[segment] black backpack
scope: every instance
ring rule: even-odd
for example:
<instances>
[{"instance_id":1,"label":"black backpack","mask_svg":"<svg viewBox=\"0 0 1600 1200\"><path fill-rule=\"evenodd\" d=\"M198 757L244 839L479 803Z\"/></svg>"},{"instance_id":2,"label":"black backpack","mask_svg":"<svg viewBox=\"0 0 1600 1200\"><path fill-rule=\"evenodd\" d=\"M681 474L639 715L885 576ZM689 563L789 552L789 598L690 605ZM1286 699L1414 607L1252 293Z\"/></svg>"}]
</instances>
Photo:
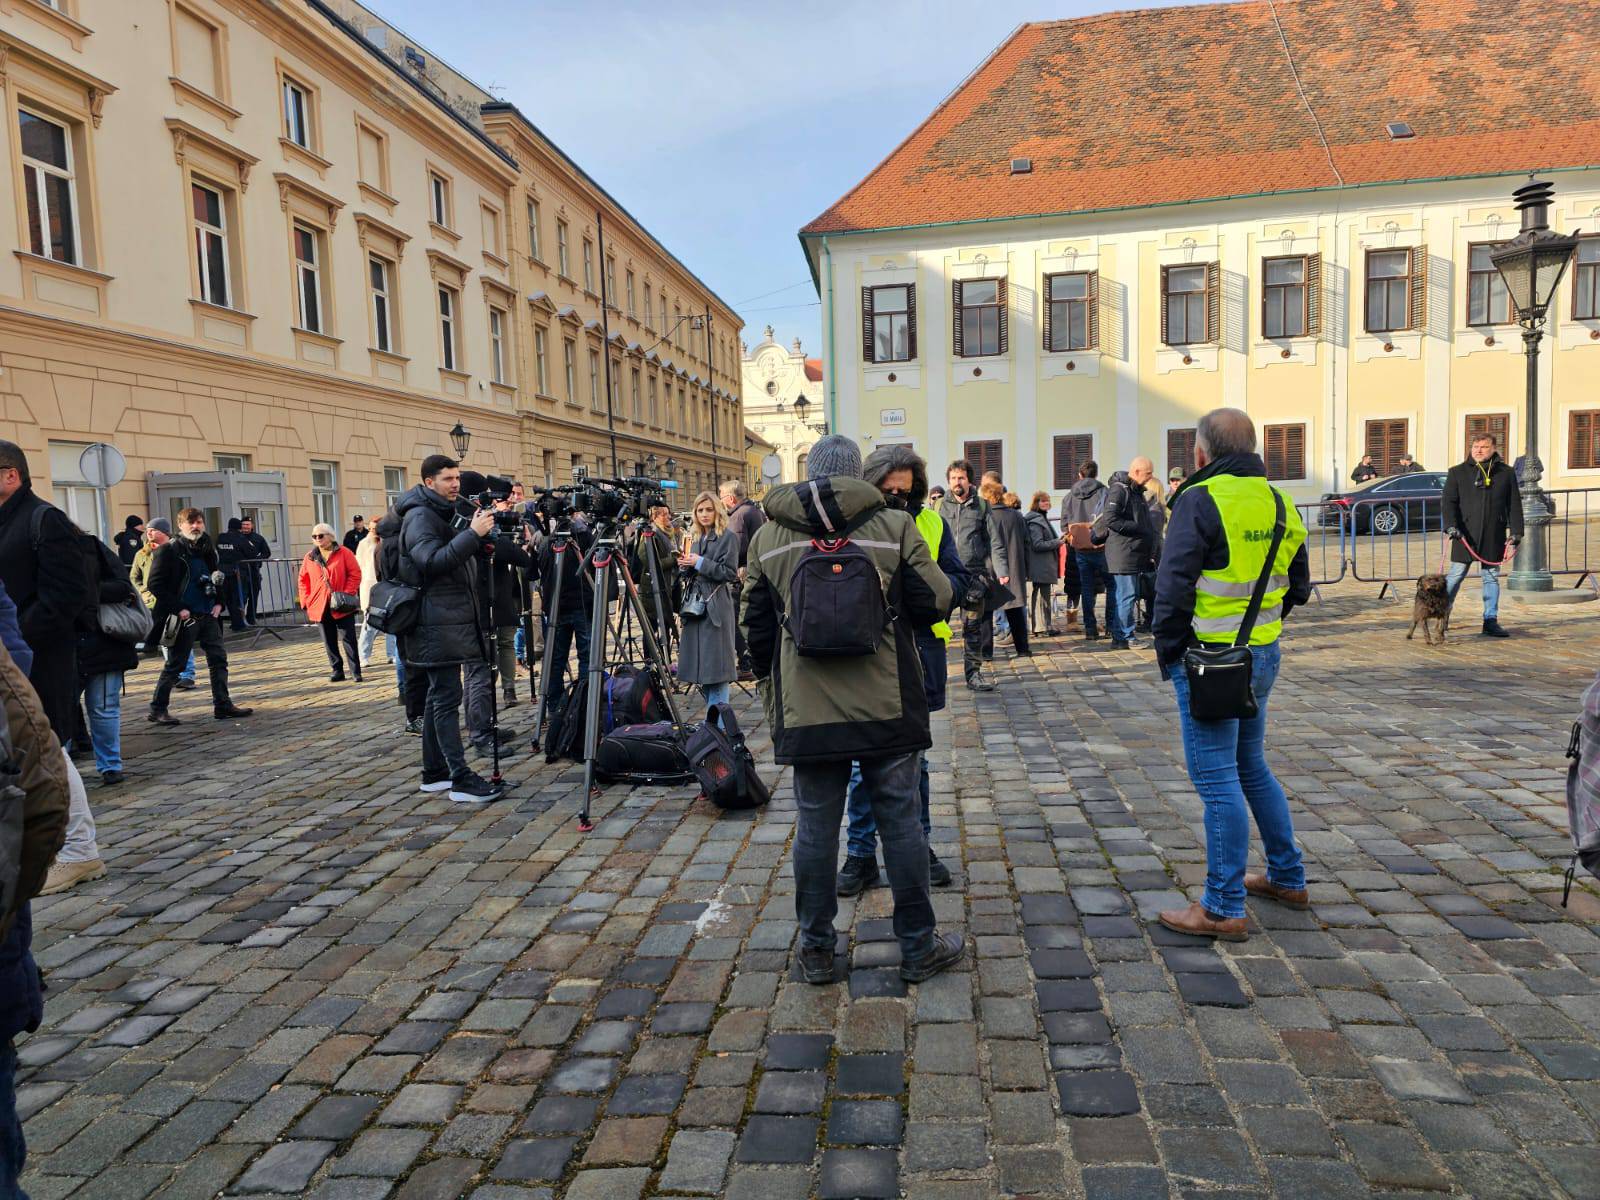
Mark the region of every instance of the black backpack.
<instances>
[{"instance_id":1,"label":"black backpack","mask_svg":"<svg viewBox=\"0 0 1600 1200\"><path fill-rule=\"evenodd\" d=\"M684 782L692 778L681 735L669 721L618 726L601 740L596 751L595 768L597 777L608 782L624 782L644 784Z\"/></svg>"},{"instance_id":2,"label":"black backpack","mask_svg":"<svg viewBox=\"0 0 1600 1200\"><path fill-rule=\"evenodd\" d=\"M654 723L668 720L671 715L651 670L627 665L617 666L607 681L603 704L606 714L606 728Z\"/></svg>"},{"instance_id":3,"label":"black backpack","mask_svg":"<svg viewBox=\"0 0 1600 1200\"><path fill-rule=\"evenodd\" d=\"M876 654L884 633L896 615L887 599L880 574L870 555L847 537L835 539L812 539L810 547L802 552L790 576L787 611L781 620L801 657L858 657Z\"/></svg>"},{"instance_id":4,"label":"black backpack","mask_svg":"<svg viewBox=\"0 0 1600 1200\"><path fill-rule=\"evenodd\" d=\"M560 703L551 716L545 741L547 764L563 758L583 762L587 711L588 672L584 672L578 676L564 694ZM599 709L600 733L602 738L611 731L615 724L610 707L605 701L611 678L609 674L602 673L602 702Z\"/></svg>"},{"instance_id":5,"label":"black backpack","mask_svg":"<svg viewBox=\"0 0 1600 1200\"><path fill-rule=\"evenodd\" d=\"M704 796L722 810L743 810L763 806L771 800L770 792L757 773L754 761L741 734L732 707L719 702L709 708L705 722L690 734L686 749L689 767L700 784Z\"/></svg>"}]
</instances>

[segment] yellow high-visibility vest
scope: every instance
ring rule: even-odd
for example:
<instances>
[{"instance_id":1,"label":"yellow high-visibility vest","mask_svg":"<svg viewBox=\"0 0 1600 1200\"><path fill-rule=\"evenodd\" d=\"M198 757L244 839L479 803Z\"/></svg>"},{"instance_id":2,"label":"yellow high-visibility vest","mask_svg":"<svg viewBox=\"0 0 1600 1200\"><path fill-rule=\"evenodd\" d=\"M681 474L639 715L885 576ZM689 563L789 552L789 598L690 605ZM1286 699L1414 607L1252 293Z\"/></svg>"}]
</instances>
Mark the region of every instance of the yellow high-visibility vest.
<instances>
[{"instance_id":1,"label":"yellow high-visibility vest","mask_svg":"<svg viewBox=\"0 0 1600 1200\"><path fill-rule=\"evenodd\" d=\"M1197 638L1205 643L1230 644L1235 641L1271 544L1276 517L1272 485L1260 477L1219 475L1190 486L1207 490L1217 506L1228 547L1228 564L1217 570L1204 570L1196 586L1193 626ZM1257 618L1250 632L1249 645L1262 646L1275 642L1282 632L1282 602L1289 585L1289 565L1308 534L1293 501L1285 494L1285 533L1280 545Z\"/></svg>"},{"instance_id":2,"label":"yellow high-visibility vest","mask_svg":"<svg viewBox=\"0 0 1600 1200\"><path fill-rule=\"evenodd\" d=\"M943 519L937 511L924 506L918 511L915 520L918 529L927 544L937 566L940 548L945 524ZM933 624L932 632L944 642L948 643L952 632L948 622L940 621Z\"/></svg>"}]
</instances>

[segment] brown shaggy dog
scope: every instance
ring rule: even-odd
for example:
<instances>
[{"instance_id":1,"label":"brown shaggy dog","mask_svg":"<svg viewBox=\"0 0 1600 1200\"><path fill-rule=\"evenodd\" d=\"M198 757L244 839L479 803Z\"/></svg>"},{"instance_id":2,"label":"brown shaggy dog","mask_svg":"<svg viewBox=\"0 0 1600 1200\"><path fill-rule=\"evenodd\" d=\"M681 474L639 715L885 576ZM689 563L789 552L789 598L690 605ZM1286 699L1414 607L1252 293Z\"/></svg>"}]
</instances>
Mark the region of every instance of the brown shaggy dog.
<instances>
[{"instance_id":1,"label":"brown shaggy dog","mask_svg":"<svg viewBox=\"0 0 1600 1200\"><path fill-rule=\"evenodd\" d=\"M1444 644L1452 603L1445 574L1425 574L1418 579L1413 609L1413 624L1406 637L1411 640L1418 625L1422 626L1426 643L1433 646L1435 640L1430 631L1429 621L1438 621L1438 644Z\"/></svg>"}]
</instances>

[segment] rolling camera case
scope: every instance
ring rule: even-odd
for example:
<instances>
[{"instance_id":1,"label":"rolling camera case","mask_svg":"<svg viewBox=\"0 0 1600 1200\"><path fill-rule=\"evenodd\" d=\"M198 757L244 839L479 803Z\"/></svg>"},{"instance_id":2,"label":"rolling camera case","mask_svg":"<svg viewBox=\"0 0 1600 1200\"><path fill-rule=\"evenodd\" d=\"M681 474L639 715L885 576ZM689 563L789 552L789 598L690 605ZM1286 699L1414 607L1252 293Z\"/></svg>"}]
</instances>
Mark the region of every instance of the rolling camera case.
<instances>
[{"instance_id":1,"label":"rolling camera case","mask_svg":"<svg viewBox=\"0 0 1600 1200\"><path fill-rule=\"evenodd\" d=\"M693 778L683 745L669 720L620 726L605 736L598 745L595 761L596 774L608 782L628 782L646 784L683 782Z\"/></svg>"},{"instance_id":2,"label":"rolling camera case","mask_svg":"<svg viewBox=\"0 0 1600 1200\"><path fill-rule=\"evenodd\" d=\"M770 793L756 771L754 761L744 741L731 706L720 702L709 709L705 722L689 735L686 749L690 768L699 782L704 795L718 807L725 810L753 809L770 802Z\"/></svg>"}]
</instances>

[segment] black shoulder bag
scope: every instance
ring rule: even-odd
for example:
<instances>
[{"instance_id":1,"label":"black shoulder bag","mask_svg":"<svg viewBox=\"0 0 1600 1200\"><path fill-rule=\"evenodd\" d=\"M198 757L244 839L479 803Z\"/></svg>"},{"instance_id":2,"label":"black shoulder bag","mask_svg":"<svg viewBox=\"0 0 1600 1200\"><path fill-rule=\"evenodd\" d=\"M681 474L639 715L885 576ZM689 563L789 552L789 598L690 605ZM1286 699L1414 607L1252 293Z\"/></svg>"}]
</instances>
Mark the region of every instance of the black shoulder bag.
<instances>
[{"instance_id":1,"label":"black shoulder bag","mask_svg":"<svg viewBox=\"0 0 1600 1200\"><path fill-rule=\"evenodd\" d=\"M1253 660L1249 645L1249 638L1260 611L1286 528L1286 512L1281 492L1272 488L1276 509L1276 521L1270 546L1234 643L1230 646L1203 645L1186 649L1182 663L1188 683L1190 713L1194 720L1208 722L1249 719L1257 715L1258 709L1252 688Z\"/></svg>"}]
</instances>

